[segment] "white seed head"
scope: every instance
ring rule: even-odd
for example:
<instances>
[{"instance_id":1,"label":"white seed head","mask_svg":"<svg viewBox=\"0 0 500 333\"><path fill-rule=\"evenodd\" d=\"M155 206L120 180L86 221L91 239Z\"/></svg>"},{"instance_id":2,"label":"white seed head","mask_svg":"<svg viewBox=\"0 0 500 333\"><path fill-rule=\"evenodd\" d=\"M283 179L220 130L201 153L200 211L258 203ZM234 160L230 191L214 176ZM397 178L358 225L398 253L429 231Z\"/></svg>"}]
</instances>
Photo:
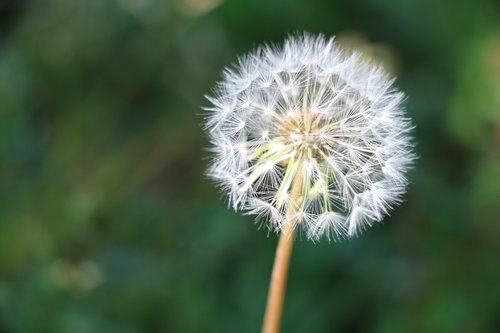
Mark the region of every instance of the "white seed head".
<instances>
[{"instance_id":1,"label":"white seed head","mask_svg":"<svg viewBox=\"0 0 500 333\"><path fill-rule=\"evenodd\" d=\"M207 97L213 106L206 108L205 127L210 139L213 154L207 174L220 185L234 209L254 214L272 230L278 232L283 228L285 222L302 227L309 239L318 240L323 234L330 240L353 236L374 222L381 221L394 205L399 203L407 185L405 174L414 159L410 133L412 126L401 105L404 95L393 86L393 81L380 66L363 59L360 54L345 52L332 39L306 35L287 38L282 47L264 46L239 60L238 65L226 70L212 97ZM291 195L293 182L300 178L301 189L300 199Z\"/></svg>"}]
</instances>

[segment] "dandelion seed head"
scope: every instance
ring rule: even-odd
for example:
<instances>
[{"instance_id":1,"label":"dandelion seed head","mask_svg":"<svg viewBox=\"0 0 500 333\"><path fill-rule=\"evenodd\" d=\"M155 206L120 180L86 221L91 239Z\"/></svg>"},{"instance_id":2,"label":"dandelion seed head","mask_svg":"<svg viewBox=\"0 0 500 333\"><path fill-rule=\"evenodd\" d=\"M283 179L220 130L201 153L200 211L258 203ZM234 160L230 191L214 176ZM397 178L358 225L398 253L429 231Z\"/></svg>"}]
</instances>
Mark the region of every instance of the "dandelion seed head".
<instances>
[{"instance_id":1,"label":"dandelion seed head","mask_svg":"<svg viewBox=\"0 0 500 333\"><path fill-rule=\"evenodd\" d=\"M212 96L207 97L212 106L206 108L205 127L210 139L212 158L207 174L219 184L234 209L253 215L271 230L278 232L282 230L285 220L303 229L309 239L318 240L324 235L329 241L354 236L375 222L381 221L401 199L407 185L406 172L413 160L411 132L412 126L401 105L405 95L393 86L393 81L380 66L363 59L360 54L343 51L332 39L305 34L288 38L282 47L265 46L240 59L237 65L224 71L224 76ZM300 198L295 200L291 194L292 184L298 176L302 182ZM290 206L295 207L293 216L286 216Z\"/></svg>"}]
</instances>

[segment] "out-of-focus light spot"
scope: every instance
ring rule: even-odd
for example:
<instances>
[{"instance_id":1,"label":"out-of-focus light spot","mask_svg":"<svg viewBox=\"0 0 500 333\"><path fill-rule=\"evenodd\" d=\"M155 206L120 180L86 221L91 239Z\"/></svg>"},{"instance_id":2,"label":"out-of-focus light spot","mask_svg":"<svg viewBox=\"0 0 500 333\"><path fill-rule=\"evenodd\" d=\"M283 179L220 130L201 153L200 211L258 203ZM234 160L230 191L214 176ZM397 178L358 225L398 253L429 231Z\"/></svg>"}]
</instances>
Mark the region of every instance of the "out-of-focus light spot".
<instances>
[{"instance_id":1,"label":"out-of-focus light spot","mask_svg":"<svg viewBox=\"0 0 500 333\"><path fill-rule=\"evenodd\" d=\"M187 15L193 16L197 16L202 15L212 10L221 4L224 0L178 0L177 3L178 10Z\"/></svg>"},{"instance_id":2,"label":"out-of-focus light spot","mask_svg":"<svg viewBox=\"0 0 500 333\"><path fill-rule=\"evenodd\" d=\"M63 289L67 289L74 292L87 292L98 286L101 282L101 271L97 264L92 261L83 261L79 263L74 263L61 259L54 262L50 268L50 275L55 285Z\"/></svg>"},{"instance_id":3,"label":"out-of-focus light spot","mask_svg":"<svg viewBox=\"0 0 500 333\"><path fill-rule=\"evenodd\" d=\"M387 71L394 75L398 74L400 65L397 53L394 48L387 44L372 43L366 40L366 38L361 34L357 32L347 32L338 35L336 39L341 45L348 49L355 50L360 50L364 56L382 64Z\"/></svg>"},{"instance_id":4,"label":"out-of-focus light spot","mask_svg":"<svg viewBox=\"0 0 500 333\"><path fill-rule=\"evenodd\" d=\"M487 56L490 58L487 60L488 72L493 79L495 79L499 80L500 78L500 30L498 33L493 35L491 39L491 52L487 53Z\"/></svg>"}]
</instances>

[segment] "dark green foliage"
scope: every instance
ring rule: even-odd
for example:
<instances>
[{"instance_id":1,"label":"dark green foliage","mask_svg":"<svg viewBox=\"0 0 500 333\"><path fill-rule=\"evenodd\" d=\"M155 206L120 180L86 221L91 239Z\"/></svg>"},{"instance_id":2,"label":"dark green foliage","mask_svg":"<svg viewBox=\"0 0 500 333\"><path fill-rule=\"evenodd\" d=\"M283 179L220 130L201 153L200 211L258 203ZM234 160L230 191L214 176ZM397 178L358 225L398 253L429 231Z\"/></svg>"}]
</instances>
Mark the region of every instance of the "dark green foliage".
<instances>
[{"instance_id":1,"label":"dark green foliage","mask_svg":"<svg viewBox=\"0 0 500 333\"><path fill-rule=\"evenodd\" d=\"M203 96L216 82L223 67L262 42L282 40L288 33L304 30L338 36L342 43L358 45L382 60L398 77L398 84L407 94L408 113L414 120L418 156L406 202L381 224L350 241L334 244L296 241L284 315L283 332L497 332L500 328L500 153L500 32L497 1L417 1L359 0L337 3L330 1L226 1L215 7L215 0L82 0L0 1L0 332L12 333L159 332L259 332L276 241L276 237L254 227L252 219L227 210L215 187L204 178L206 141L199 126Z\"/></svg>"}]
</instances>

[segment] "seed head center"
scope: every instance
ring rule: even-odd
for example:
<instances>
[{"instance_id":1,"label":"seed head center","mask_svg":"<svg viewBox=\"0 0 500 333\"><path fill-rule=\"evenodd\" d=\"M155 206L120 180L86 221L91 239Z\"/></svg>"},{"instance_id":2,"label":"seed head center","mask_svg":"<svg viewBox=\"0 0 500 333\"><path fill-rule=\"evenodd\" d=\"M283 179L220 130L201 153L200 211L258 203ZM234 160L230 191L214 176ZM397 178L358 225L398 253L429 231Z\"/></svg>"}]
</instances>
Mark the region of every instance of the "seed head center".
<instances>
[{"instance_id":1,"label":"seed head center","mask_svg":"<svg viewBox=\"0 0 500 333\"><path fill-rule=\"evenodd\" d=\"M322 123L322 119L321 115L313 115L308 112L304 112L284 118L279 126L278 132L286 147L296 152L296 157L298 160L313 159L323 159L326 154L328 147L325 137L328 130L328 126Z\"/></svg>"}]
</instances>

